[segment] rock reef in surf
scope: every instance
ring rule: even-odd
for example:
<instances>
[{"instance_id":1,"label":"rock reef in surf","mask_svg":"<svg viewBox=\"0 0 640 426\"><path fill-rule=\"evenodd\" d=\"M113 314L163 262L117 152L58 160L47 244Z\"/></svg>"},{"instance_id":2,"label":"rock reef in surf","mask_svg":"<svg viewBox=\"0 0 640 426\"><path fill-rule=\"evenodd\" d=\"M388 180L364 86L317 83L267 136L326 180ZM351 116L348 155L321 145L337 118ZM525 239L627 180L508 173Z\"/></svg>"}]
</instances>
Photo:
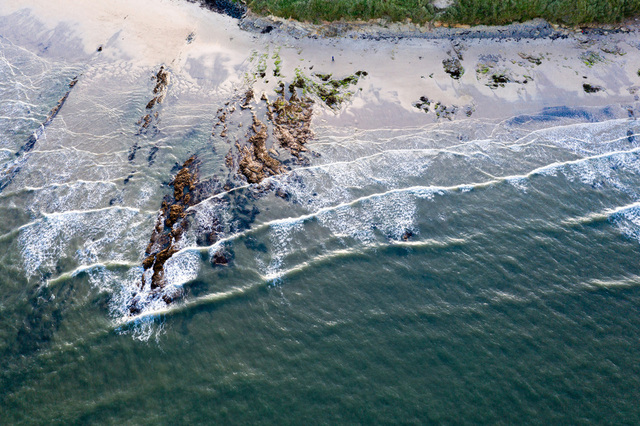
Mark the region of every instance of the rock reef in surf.
<instances>
[{"instance_id":1,"label":"rock reef in surf","mask_svg":"<svg viewBox=\"0 0 640 426\"><path fill-rule=\"evenodd\" d=\"M196 156L191 156L182 166L170 184L173 188L173 193L164 198L156 223L145 252L145 258L142 264L144 270L140 285L140 293L146 292L150 297L146 299L136 294L129 306L129 313L134 314L141 312L143 303L161 297L166 303L170 303L179 296L179 292L162 292L166 284L164 267L167 261L179 250L178 245L184 233L189 228L188 213L188 208L200 202L202 198L208 195L210 185L200 182L199 173L199 162Z\"/></svg>"},{"instance_id":2,"label":"rock reef in surf","mask_svg":"<svg viewBox=\"0 0 640 426\"><path fill-rule=\"evenodd\" d=\"M38 130L31 135L26 143L21 148L15 155L18 156L30 151L34 148L35 144L40 136L44 130L53 120L58 114L66 102L71 92L77 83L79 77L75 76L68 85L69 90L62 96L54 107L50 111L46 118L43 122Z\"/></svg>"},{"instance_id":3,"label":"rock reef in surf","mask_svg":"<svg viewBox=\"0 0 640 426\"><path fill-rule=\"evenodd\" d=\"M196 211L190 208L206 200L210 203L221 203L231 207L232 222L246 229L259 212L249 201L263 196L272 191L282 199L289 200L289 196L271 183L263 183L267 178L287 172L292 165L304 165L310 162L303 154L307 152L306 143L314 137L311 127L314 105L321 104L335 111L354 94L350 88L368 74L364 70L340 79L333 79L331 74L313 74L310 78L297 69L296 76L287 86L281 79L274 90L277 96L271 102L266 92L256 99L252 83L244 92L239 93L216 112L216 121L212 128L211 137L225 140L231 146L224 160L229 172L226 177L215 176L201 183L199 172L200 160L194 155L184 162L169 185L174 189L164 198L142 262L143 273L138 290L132 297L129 306L129 315L136 315L158 300L170 305L183 295L183 290L169 285L166 275L166 263L181 249L184 234L193 221L189 216ZM208 216L208 224L198 223L193 231L197 245L213 246L228 225L225 219ZM141 128L146 129L159 112L151 113L165 97L169 83L169 74L162 66L155 76L154 98L145 106L149 113L141 119ZM227 265L233 255L226 247L219 247L210 256L212 266ZM266 59L259 62L252 77L254 81L266 78ZM279 70L279 56L275 54L275 68ZM246 189L246 182L252 185Z\"/></svg>"},{"instance_id":4,"label":"rock reef in surf","mask_svg":"<svg viewBox=\"0 0 640 426\"><path fill-rule=\"evenodd\" d=\"M307 151L306 144L314 136L310 126L316 101L335 111L339 110L343 103L349 100L353 93L350 87L354 86L367 75L367 71L360 71L341 79L334 79L331 74L314 73L311 77L307 76L300 70L296 69L296 76L287 86L281 79L274 90L277 96L275 100L270 101L266 92L257 101L252 88L248 89L236 102L240 111L248 110L251 114L251 131L246 134L244 138L236 138L233 146L226 155L226 165L233 169L249 183L258 184L268 177L283 173L289 169L287 164L307 164L309 160L301 154ZM227 138L231 115L237 110L235 105L218 110L218 120L211 134L215 135L216 127L223 126L220 137ZM266 54L259 59L252 79L266 79ZM280 67L279 56L275 53L274 74L280 75ZM242 122L242 118L237 116L236 121ZM276 141L270 142L270 135Z\"/></svg>"}]
</instances>

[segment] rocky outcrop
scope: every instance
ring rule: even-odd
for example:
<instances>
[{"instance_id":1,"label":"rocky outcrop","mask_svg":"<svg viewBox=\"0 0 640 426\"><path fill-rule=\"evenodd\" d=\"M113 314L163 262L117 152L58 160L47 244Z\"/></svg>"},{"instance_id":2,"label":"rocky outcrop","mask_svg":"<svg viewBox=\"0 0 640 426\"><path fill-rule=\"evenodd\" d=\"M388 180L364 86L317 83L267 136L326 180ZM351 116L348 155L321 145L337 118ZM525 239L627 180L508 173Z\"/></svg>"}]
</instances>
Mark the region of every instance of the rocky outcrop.
<instances>
[{"instance_id":1,"label":"rocky outcrop","mask_svg":"<svg viewBox=\"0 0 640 426\"><path fill-rule=\"evenodd\" d=\"M36 142L41 135L44 130L53 120L58 114L66 102L72 90L77 83L79 77L75 76L71 81L68 86L69 90L62 96L54 107L50 111L47 117L38 130L32 134L28 140L19 151L16 156L23 154L30 151L34 148Z\"/></svg>"},{"instance_id":2,"label":"rocky outcrop","mask_svg":"<svg viewBox=\"0 0 640 426\"><path fill-rule=\"evenodd\" d=\"M233 18L240 19L246 14L247 8L243 2L238 2L231 0L201 0L201 4L206 7L210 9L219 13L227 15Z\"/></svg>"},{"instance_id":3,"label":"rocky outcrop","mask_svg":"<svg viewBox=\"0 0 640 426\"><path fill-rule=\"evenodd\" d=\"M251 130L242 138L236 138L235 143L225 157L225 163L229 169L234 170L248 182L254 184L261 183L264 179L288 171L288 163L304 164L310 161L301 154L307 151L305 144L314 136L310 126L315 103L323 104L333 110L338 110L354 93L352 87L356 85L360 79L368 75L367 71L358 71L352 75L337 79L330 74L315 73L310 76L304 75L301 70L296 70L296 76L288 86L280 80L275 90L278 96L272 103L265 92L258 98L251 87L235 100L240 115L233 118L237 125L232 127L230 120L231 114L236 110L235 106L220 108L217 112L217 121L213 127L212 136L217 135L217 129L223 127L218 136L228 139L228 128L240 128L247 111L252 114ZM266 78L266 61L260 61L253 76L254 80ZM275 59L274 70L279 68L279 57L277 53L272 57ZM263 111L267 114L258 118L258 114ZM276 140L270 144L269 140L271 135ZM286 158L288 153L293 158Z\"/></svg>"},{"instance_id":4,"label":"rocky outcrop","mask_svg":"<svg viewBox=\"0 0 640 426\"><path fill-rule=\"evenodd\" d=\"M286 149L296 158L300 159L300 153L307 150L304 145L313 137L313 133L310 129L311 120L313 112L313 100L307 97L298 98L295 88L290 87L291 97L287 100L283 94L274 101L274 103L268 106L268 113L274 125L274 135L281 147Z\"/></svg>"},{"instance_id":5,"label":"rocky outcrop","mask_svg":"<svg viewBox=\"0 0 640 426\"><path fill-rule=\"evenodd\" d=\"M443 66L446 73L450 75L454 79L460 79L464 73L464 69L461 64L460 60L457 58L450 58L443 61Z\"/></svg>"},{"instance_id":6,"label":"rocky outcrop","mask_svg":"<svg viewBox=\"0 0 640 426\"><path fill-rule=\"evenodd\" d=\"M170 73L162 65L158 71L153 77L156 81L153 91L154 96L147 104L145 108L146 114L142 116L137 123L140 127L138 131L138 134L146 133L149 128L159 120L159 112L156 107L163 102L166 96L170 82Z\"/></svg>"},{"instance_id":7,"label":"rocky outcrop","mask_svg":"<svg viewBox=\"0 0 640 426\"><path fill-rule=\"evenodd\" d=\"M167 261L179 250L178 244L189 225L187 209L196 204L209 194L210 184L206 182L202 184L199 180L199 162L195 156L191 156L182 166L170 184L173 188L173 193L164 199L153 231L146 249L145 258L142 263L144 271L139 288L139 293L135 295L129 306L130 314L135 315L141 311L144 304L157 298L161 298L167 303L171 303L180 294L163 292L166 282L164 275L164 268Z\"/></svg>"},{"instance_id":8,"label":"rocky outcrop","mask_svg":"<svg viewBox=\"0 0 640 426\"><path fill-rule=\"evenodd\" d=\"M143 275L141 285L142 289L148 284L152 290L159 288L164 286L163 268L165 262L178 250L175 246L182 236L188 225L185 212L187 208L194 204L195 192L198 181L198 164L195 156L191 156L184 164L170 184L173 188L173 195L164 199L155 227L146 250L146 257L143 263L144 269L154 271L148 283Z\"/></svg>"},{"instance_id":9,"label":"rocky outcrop","mask_svg":"<svg viewBox=\"0 0 640 426\"><path fill-rule=\"evenodd\" d=\"M601 86L593 85L586 83L585 84L584 82L583 87L584 92L590 94L599 92L603 90L604 90Z\"/></svg>"},{"instance_id":10,"label":"rocky outcrop","mask_svg":"<svg viewBox=\"0 0 640 426\"><path fill-rule=\"evenodd\" d=\"M267 126L257 118L254 113L252 128L254 134L248 140L250 146L244 146L236 145L240 154L239 165L238 163L240 173L246 178L249 183L258 183L265 179L266 177L279 174L286 170L279 161L270 156L266 146L266 142L268 137L267 130Z\"/></svg>"}]
</instances>

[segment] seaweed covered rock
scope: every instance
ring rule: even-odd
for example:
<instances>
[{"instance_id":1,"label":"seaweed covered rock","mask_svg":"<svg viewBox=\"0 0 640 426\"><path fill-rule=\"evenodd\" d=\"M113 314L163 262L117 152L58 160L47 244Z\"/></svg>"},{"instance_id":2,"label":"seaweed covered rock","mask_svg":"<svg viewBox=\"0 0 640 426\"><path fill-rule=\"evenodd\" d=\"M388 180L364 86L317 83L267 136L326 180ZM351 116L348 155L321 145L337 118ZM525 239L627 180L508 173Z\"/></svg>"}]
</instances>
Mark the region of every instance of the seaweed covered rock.
<instances>
[{"instance_id":1,"label":"seaweed covered rock","mask_svg":"<svg viewBox=\"0 0 640 426\"><path fill-rule=\"evenodd\" d=\"M249 183L259 183L267 177L273 175L280 174L284 169L280 162L274 158L270 156L266 146L266 142L268 137L267 126L254 115L252 129L254 133L248 140L249 146L237 146L240 153L239 170L246 178Z\"/></svg>"},{"instance_id":2,"label":"seaweed covered rock","mask_svg":"<svg viewBox=\"0 0 640 426\"><path fill-rule=\"evenodd\" d=\"M450 58L443 60L443 65L445 72L451 76L451 78L458 80L461 78L464 73L464 69L459 58Z\"/></svg>"},{"instance_id":3,"label":"seaweed covered rock","mask_svg":"<svg viewBox=\"0 0 640 426\"><path fill-rule=\"evenodd\" d=\"M285 148L294 156L299 159L301 152L306 151L305 145L307 141L313 137L313 133L310 129L311 120L313 112L313 100L308 97L298 97L294 88L290 87L291 97L287 100L282 94L269 108L269 113L274 125L274 135L279 142L281 147Z\"/></svg>"},{"instance_id":4,"label":"seaweed covered rock","mask_svg":"<svg viewBox=\"0 0 640 426\"><path fill-rule=\"evenodd\" d=\"M164 276L164 267L166 263L179 249L178 244L189 225L187 209L196 204L209 195L211 188L211 181L199 182L199 162L195 156L191 156L182 166L170 184L173 188L173 194L165 196L145 253L145 258L142 263L143 273L139 287L140 292L132 300L129 305L129 313L133 315L141 312L145 304L156 299L162 298L168 304L180 296L175 291L169 292L163 291L167 283Z\"/></svg>"},{"instance_id":5,"label":"seaweed covered rock","mask_svg":"<svg viewBox=\"0 0 640 426\"><path fill-rule=\"evenodd\" d=\"M194 194L198 180L198 163L195 156L191 156L184 164L171 183L173 187L173 196L165 197L153 232L146 250L146 257L143 263L144 269L153 271L149 285L152 290L164 286L164 264L178 249L174 246L180 239L183 233L187 229L188 223L185 219L186 215L185 210L194 204L195 199ZM144 288L147 283L144 274L140 288Z\"/></svg>"},{"instance_id":6,"label":"seaweed covered rock","mask_svg":"<svg viewBox=\"0 0 640 426\"><path fill-rule=\"evenodd\" d=\"M583 87L584 92L590 94L599 92L603 90L604 90L601 86L593 85L586 83L585 84L584 82Z\"/></svg>"}]
</instances>

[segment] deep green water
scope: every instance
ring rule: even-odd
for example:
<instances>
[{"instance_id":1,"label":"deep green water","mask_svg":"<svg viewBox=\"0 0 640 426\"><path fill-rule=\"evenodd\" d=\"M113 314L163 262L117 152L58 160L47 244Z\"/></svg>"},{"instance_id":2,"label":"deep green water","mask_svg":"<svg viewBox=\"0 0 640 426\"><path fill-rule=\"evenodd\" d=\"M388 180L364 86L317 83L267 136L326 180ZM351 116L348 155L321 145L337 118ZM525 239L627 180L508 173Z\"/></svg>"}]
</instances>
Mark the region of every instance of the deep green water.
<instances>
[{"instance_id":1,"label":"deep green water","mask_svg":"<svg viewBox=\"0 0 640 426\"><path fill-rule=\"evenodd\" d=\"M163 110L161 133L136 137L136 125L150 94L152 70L66 58L0 37L0 146L1 174L17 165L21 168L0 194L0 423L298 423L590 423L637 424L640 420L640 315L640 123L627 112L639 106L606 105L588 109L549 108L531 116L506 117L501 121L462 120L413 128L362 131L317 125L311 165L273 179L274 186L288 192L289 200L243 188L233 190L221 204L212 200L197 205L183 249L167 266L170 283L185 290L184 300L157 314L131 319L125 314L129 298L142 273L140 264L174 165L197 153L205 177L224 171L225 142L210 137L215 107L227 98L206 84L197 95L176 78ZM57 118L45 129L32 152L15 157L79 72L83 76ZM198 241L198 234L214 218L224 218L224 241L211 247ZM230 266L212 266L210 258L221 247L233 255ZM136 158L129 160L133 145L138 145ZM158 147L153 165L147 158Z\"/></svg>"}]
</instances>

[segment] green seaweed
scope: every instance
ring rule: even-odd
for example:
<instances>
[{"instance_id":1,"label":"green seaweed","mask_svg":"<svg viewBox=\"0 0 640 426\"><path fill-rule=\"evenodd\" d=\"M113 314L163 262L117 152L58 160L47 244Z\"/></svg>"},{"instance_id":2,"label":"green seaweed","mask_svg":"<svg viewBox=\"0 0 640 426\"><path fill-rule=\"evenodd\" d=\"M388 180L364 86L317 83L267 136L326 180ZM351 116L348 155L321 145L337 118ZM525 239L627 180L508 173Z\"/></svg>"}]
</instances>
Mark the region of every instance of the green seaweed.
<instances>
[{"instance_id":1,"label":"green seaweed","mask_svg":"<svg viewBox=\"0 0 640 426\"><path fill-rule=\"evenodd\" d=\"M476 76L478 80L479 80L482 75L486 75L487 74L494 68L484 63L479 63L476 68Z\"/></svg>"},{"instance_id":2,"label":"green seaweed","mask_svg":"<svg viewBox=\"0 0 640 426\"><path fill-rule=\"evenodd\" d=\"M321 80L325 82L327 81L331 78L332 74L327 74L317 73L312 74L317 77Z\"/></svg>"},{"instance_id":3,"label":"green seaweed","mask_svg":"<svg viewBox=\"0 0 640 426\"><path fill-rule=\"evenodd\" d=\"M310 93L316 96L327 106L333 109L337 109L354 94L349 89L349 87L357 84L360 79L368 75L367 71L358 71L354 74L341 79L332 79L332 74L316 73L311 74L318 80L316 81L306 76L298 67L295 71L296 77L289 87L291 92L297 88L303 90L303 95Z\"/></svg>"},{"instance_id":4,"label":"green seaweed","mask_svg":"<svg viewBox=\"0 0 640 426\"><path fill-rule=\"evenodd\" d=\"M275 49L273 56L272 54L272 59L274 59L274 69L273 73L274 77L281 77L281 68L282 60L279 54L280 50L280 46Z\"/></svg>"},{"instance_id":5,"label":"green seaweed","mask_svg":"<svg viewBox=\"0 0 640 426\"><path fill-rule=\"evenodd\" d=\"M261 55L258 62L256 69L255 75L261 77L259 78L264 78L266 75L267 62L268 54L266 53L262 55Z\"/></svg>"},{"instance_id":6,"label":"green seaweed","mask_svg":"<svg viewBox=\"0 0 640 426\"><path fill-rule=\"evenodd\" d=\"M591 51L587 51L580 55L581 60L586 66L590 68L594 65L601 62L604 62L605 60L602 56L595 52Z\"/></svg>"}]
</instances>

